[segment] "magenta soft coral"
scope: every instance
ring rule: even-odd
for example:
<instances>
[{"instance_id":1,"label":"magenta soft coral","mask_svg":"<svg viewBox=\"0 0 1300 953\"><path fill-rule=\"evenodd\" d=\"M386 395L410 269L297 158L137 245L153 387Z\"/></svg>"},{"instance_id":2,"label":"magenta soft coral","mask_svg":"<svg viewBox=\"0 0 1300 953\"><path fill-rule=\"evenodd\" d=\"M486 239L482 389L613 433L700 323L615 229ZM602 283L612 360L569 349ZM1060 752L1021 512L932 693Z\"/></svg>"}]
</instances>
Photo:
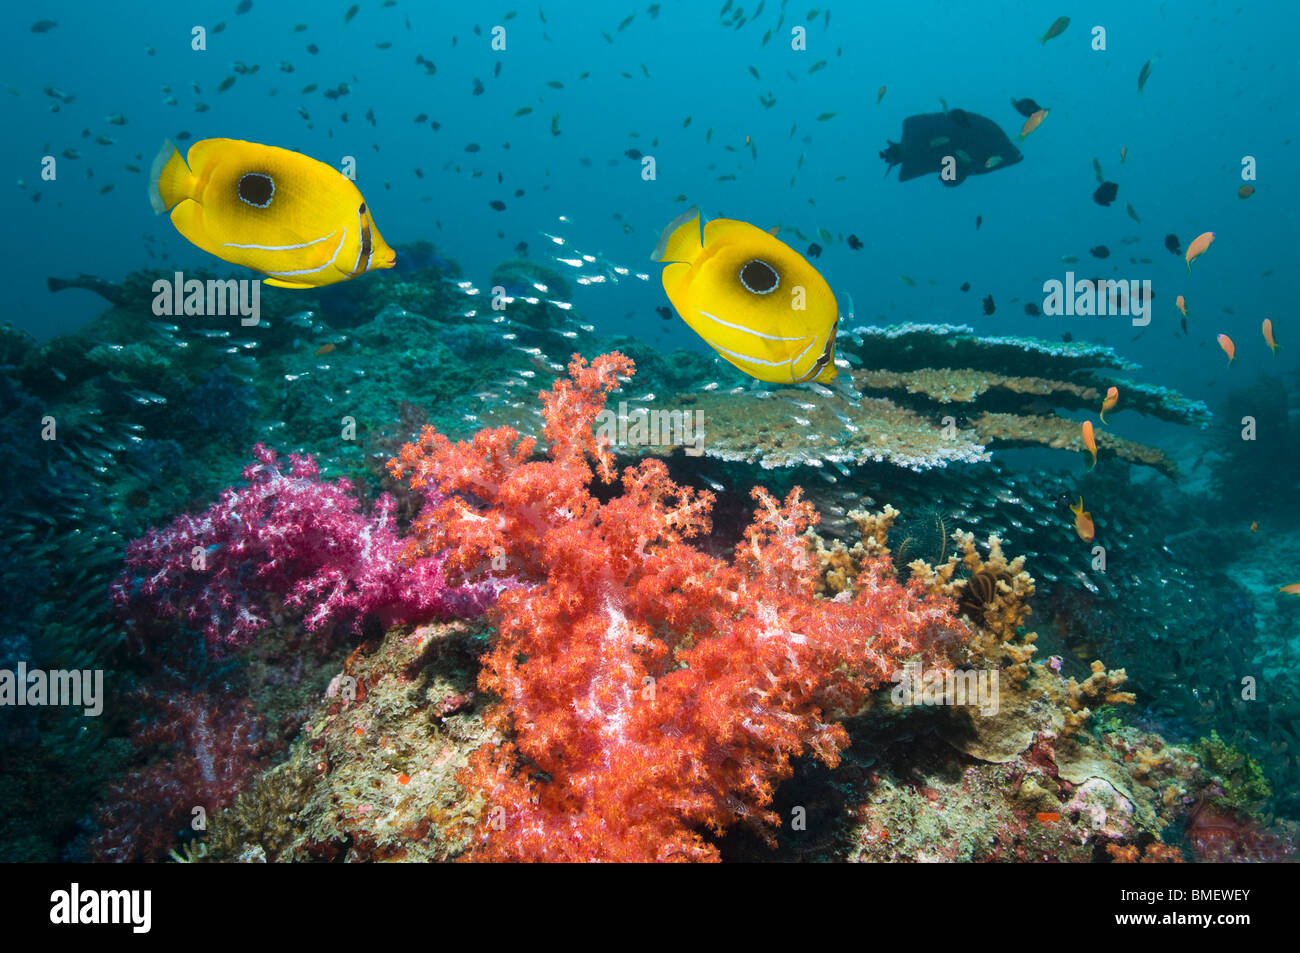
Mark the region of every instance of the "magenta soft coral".
<instances>
[{"instance_id":1,"label":"magenta soft coral","mask_svg":"<svg viewBox=\"0 0 1300 953\"><path fill-rule=\"evenodd\" d=\"M616 353L570 364L570 376L543 396L549 459L533 461L533 443L507 428L479 432L470 443L453 444L429 427L389 465L394 475L449 495L426 510L415 528L426 552L446 552L449 573L476 575L492 558L503 559L519 587L502 594L490 616L500 630L480 675L480 686L501 699L491 718L513 740L475 752L463 780L487 798L474 856L481 859L612 860L709 860L719 855L705 835L744 821L767 831L780 820L770 809L775 786L791 773L790 759L808 750L832 766L848 739L837 718L858 708L868 693L911 657L928 654L951 624L950 606L897 583L886 564L868 563L851 602L815 598L816 569L803 535L817 516L796 489L783 503L757 489L758 512L730 563L699 552L686 541L708 530L713 496L672 482L662 461L649 460L622 472L622 493L602 504L588 490L594 475L610 482L617 474L612 455L591 428L610 391L635 371L630 359Z\"/></svg>"},{"instance_id":2,"label":"magenta soft coral","mask_svg":"<svg viewBox=\"0 0 1300 953\"><path fill-rule=\"evenodd\" d=\"M339 620L351 623L371 613L384 625L480 612L493 593L483 588L448 590L437 556L426 556L408 565L398 565L404 546L394 527L392 498L382 495L369 515L362 513L349 481L324 482L312 457L290 454L287 473L273 451L259 443L253 450L254 462L242 471L246 486L227 488L207 511L197 515L185 514L128 545L126 574L114 584L112 597L121 612L137 623L146 614L163 619L177 617L201 630L211 647L243 645L271 621L274 596L288 612L300 614L309 631Z\"/></svg>"}]
</instances>

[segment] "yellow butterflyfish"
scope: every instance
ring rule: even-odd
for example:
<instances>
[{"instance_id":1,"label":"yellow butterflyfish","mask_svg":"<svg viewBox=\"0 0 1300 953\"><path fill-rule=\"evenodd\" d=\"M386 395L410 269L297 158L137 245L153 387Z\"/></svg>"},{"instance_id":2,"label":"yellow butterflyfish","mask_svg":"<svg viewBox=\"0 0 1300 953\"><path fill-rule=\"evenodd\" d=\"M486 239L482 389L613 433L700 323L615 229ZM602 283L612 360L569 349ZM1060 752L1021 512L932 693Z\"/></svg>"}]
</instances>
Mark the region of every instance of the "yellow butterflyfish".
<instances>
[{"instance_id":1,"label":"yellow butterflyfish","mask_svg":"<svg viewBox=\"0 0 1300 953\"><path fill-rule=\"evenodd\" d=\"M835 379L835 338L839 319L838 304L827 282L805 258L772 235L749 223L717 218L703 225L699 211L693 208L669 223L651 257L667 264L662 275L663 288L682 319L727 361L751 376L770 383L827 383Z\"/></svg>"},{"instance_id":2,"label":"yellow butterflyfish","mask_svg":"<svg viewBox=\"0 0 1300 953\"><path fill-rule=\"evenodd\" d=\"M397 255L381 238L362 195L350 179L324 163L286 149L219 137L194 142L185 158L169 140L154 161L149 193L155 213L170 211L173 225L192 244L226 261L267 273L266 284L292 288L316 287L347 280L372 269L393 267Z\"/></svg>"}]
</instances>

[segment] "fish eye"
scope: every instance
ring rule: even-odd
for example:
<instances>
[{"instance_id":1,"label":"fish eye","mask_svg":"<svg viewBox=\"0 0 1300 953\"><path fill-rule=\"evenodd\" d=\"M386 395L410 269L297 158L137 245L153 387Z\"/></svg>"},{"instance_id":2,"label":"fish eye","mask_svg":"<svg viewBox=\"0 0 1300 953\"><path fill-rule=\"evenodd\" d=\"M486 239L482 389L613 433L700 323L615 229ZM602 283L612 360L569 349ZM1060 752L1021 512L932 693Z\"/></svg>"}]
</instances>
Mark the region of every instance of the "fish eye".
<instances>
[{"instance_id":1,"label":"fish eye","mask_svg":"<svg viewBox=\"0 0 1300 953\"><path fill-rule=\"evenodd\" d=\"M257 208L264 208L268 207L274 194L275 188L273 180L268 174L254 172L243 175L238 182L237 190L240 200Z\"/></svg>"},{"instance_id":2,"label":"fish eye","mask_svg":"<svg viewBox=\"0 0 1300 953\"><path fill-rule=\"evenodd\" d=\"M739 277L742 285L748 290L756 294L765 295L775 290L779 284L779 276L775 268L765 261L758 259L749 260L740 270Z\"/></svg>"}]
</instances>

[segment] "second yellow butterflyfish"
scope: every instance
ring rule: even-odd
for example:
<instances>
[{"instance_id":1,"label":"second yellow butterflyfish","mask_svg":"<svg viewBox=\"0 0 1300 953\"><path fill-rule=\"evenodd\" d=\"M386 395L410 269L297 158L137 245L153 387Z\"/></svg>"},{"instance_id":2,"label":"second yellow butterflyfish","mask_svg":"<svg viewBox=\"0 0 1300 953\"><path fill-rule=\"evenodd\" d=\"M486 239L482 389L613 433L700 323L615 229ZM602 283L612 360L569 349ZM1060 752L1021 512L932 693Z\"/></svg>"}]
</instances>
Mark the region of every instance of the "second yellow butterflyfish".
<instances>
[{"instance_id":1,"label":"second yellow butterflyfish","mask_svg":"<svg viewBox=\"0 0 1300 953\"><path fill-rule=\"evenodd\" d=\"M185 158L171 142L166 143L153 164L149 194L156 214L168 211L177 230L196 246L234 264L250 267L269 275L266 284L292 288L318 287L346 280L372 269L393 267L397 254L382 240L363 197L352 181L331 166L290 150L238 140L216 138L194 142Z\"/></svg>"},{"instance_id":2,"label":"second yellow butterflyfish","mask_svg":"<svg viewBox=\"0 0 1300 953\"><path fill-rule=\"evenodd\" d=\"M776 237L749 223L717 218L702 226L700 213L694 207L667 225L652 258L667 263L662 276L663 287L682 319L727 361L751 376L770 383L831 382L835 377L835 338L839 320L838 305L828 284L806 259Z\"/></svg>"}]
</instances>

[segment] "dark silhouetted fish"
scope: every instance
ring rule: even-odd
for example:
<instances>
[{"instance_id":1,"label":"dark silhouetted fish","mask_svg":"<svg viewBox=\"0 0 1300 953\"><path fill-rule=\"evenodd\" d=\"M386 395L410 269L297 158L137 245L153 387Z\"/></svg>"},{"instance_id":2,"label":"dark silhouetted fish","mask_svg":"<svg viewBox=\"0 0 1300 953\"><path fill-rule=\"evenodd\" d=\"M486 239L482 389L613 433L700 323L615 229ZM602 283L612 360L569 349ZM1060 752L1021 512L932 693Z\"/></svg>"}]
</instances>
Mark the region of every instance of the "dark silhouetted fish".
<instances>
[{"instance_id":1,"label":"dark silhouetted fish","mask_svg":"<svg viewBox=\"0 0 1300 953\"><path fill-rule=\"evenodd\" d=\"M983 310L985 315L992 315L995 311L995 306L993 296L990 294L983 299Z\"/></svg>"},{"instance_id":2,"label":"dark silhouetted fish","mask_svg":"<svg viewBox=\"0 0 1300 953\"><path fill-rule=\"evenodd\" d=\"M1093 198L1096 203L1103 206L1108 206L1115 200L1118 190L1118 184L1111 182L1103 182L1093 194Z\"/></svg>"},{"instance_id":3,"label":"dark silhouetted fish","mask_svg":"<svg viewBox=\"0 0 1300 953\"><path fill-rule=\"evenodd\" d=\"M1036 304L1029 302L1024 305L1025 314L1032 316L1037 316L1041 315L1041 309Z\"/></svg>"},{"instance_id":4,"label":"dark silhouetted fish","mask_svg":"<svg viewBox=\"0 0 1300 953\"><path fill-rule=\"evenodd\" d=\"M1175 234L1171 233L1165 237L1164 245L1173 255L1182 255L1181 243Z\"/></svg>"},{"instance_id":5,"label":"dark silhouetted fish","mask_svg":"<svg viewBox=\"0 0 1300 953\"><path fill-rule=\"evenodd\" d=\"M1100 245L1090 249L1090 253L1095 257L1101 259L1109 258L1110 253L1109 249L1104 245Z\"/></svg>"},{"instance_id":6,"label":"dark silhouetted fish","mask_svg":"<svg viewBox=\"0 0 1300 953\"><path fill-rule=\"evenodd\" d=\"M822 250L821 246L815 243L809 245L807 253L809 256L815 258L820 257Z\"/></svg>"},{"instance_id":7,"label":"dark silhouetted fish","mask_svg":"<svg viewBox=\"0 0 1300 953\"><path fill-rule=\"evenodd\" d=\"M926 175L940 175L946 156L955 159L954 178L940 180L949 186L958 185L969 176L983 174L1019 163L1023 158L1020 152L995 122L983 116L960 109L952 109L945 112L915 115L904 119L901 142L887 141L887 148L879 154L888 164L886 174L896 165L900 165L899 182Z\"/></svg>"},{"instance_id":8,"label":"dark silhouetted fish","mask_svg":"<svg viewBox=\"0 0 1300 953\"><path fill-rule=\"evenodd\" d=\"M73 279L62 279L54 277L47 277L47 286L51 292L57 292L69 288L78 288L94 292L107 300L114 305L121 306L128 302L129 297L122 286L88 274L83 274Z\"/></svg>"},{"instance_id":9,"label":"dark silhouetted fish","mask_svg":"<svg viewBox=\"0 0 1300 953\"><path fill-rule=\"evenodd\" d=\"M1011 103L1013 107L1017 112L1026 117L1030 117L1042 108L1032 98L1026 98L1018 100L1012 98Z\"/></svg>"},{"instance_id":10,"label":"dark silhouetted fish","mask_svg":"<svg viewBox=\"0 0 1300 953\"><path fill-rule=\"evenodd\" d=\"M960 287L961 292L968 292L971 286L969 282L964 282Z\"/></svg>"}]
</instances>

